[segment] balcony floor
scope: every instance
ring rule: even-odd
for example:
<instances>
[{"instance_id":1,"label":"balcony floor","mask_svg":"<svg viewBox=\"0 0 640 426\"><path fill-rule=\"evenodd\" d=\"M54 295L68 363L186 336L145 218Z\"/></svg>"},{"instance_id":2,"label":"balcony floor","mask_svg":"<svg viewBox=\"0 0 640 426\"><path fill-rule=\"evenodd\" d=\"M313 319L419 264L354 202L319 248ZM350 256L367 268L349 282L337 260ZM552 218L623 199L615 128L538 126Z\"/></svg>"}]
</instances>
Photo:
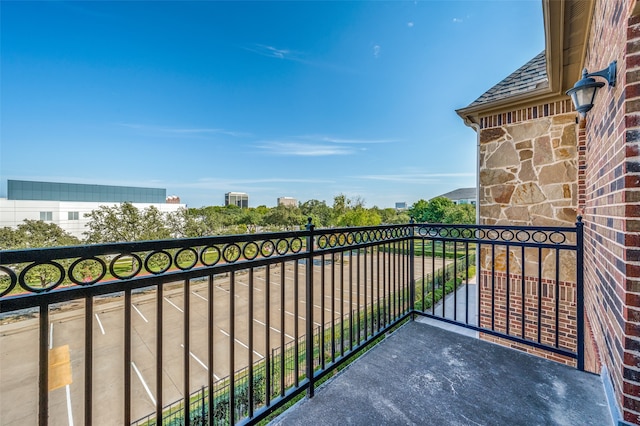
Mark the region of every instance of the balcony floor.
<instances>
[{"instance_id":1,"label":"balcony floor","mask_svg":"<svg viewBox=\"0 0 640 426\"><path fill-rule=\"evenodd\" d=\"M599 376L524 353L427 324L422 319L408 323L390 335L378 345L316 390L314 398L304 399L273 421L272 425L426 425L608 425L612 423L602 383Z\"/></svg>"}]
</instances>

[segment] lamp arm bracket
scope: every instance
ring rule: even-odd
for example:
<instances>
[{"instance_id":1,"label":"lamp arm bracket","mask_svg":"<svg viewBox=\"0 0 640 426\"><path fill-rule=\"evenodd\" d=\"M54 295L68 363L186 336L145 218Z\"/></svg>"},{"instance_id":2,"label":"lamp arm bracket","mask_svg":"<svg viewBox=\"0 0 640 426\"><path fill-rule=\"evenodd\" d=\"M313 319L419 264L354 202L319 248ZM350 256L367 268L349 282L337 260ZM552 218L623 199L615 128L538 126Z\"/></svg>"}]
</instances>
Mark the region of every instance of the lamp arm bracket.
<instances>
[{"instance_id":1,"label":"lamp arm bracket","mask_svg":"<svg viewBox=\"0 0 640 426\"><path fill-rule=\"evenodd\" d=\"M602 70L595 72L586 74L586 77L594 77L598 76L606 79L610 87L615 87L617 70L617 61L614 61L610 63L608 67Z\"/></svg>"}]
</instances>

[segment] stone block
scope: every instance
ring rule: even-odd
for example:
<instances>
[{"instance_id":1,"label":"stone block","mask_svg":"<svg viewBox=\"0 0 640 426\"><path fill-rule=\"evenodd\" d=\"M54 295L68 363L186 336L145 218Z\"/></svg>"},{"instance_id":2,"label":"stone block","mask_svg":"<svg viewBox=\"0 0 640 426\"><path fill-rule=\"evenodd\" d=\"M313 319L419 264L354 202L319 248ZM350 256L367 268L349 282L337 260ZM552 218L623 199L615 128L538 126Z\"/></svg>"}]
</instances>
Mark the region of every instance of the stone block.
<instances>
[{"instance_id":1,"label":"stone block","mask_svg":"<svg viewBox=\"0 0 640 426\"><path fill-rule=\"evenodd\" d=\"M492 128L488 129L484 129L480 131L480 143L483 144L490 142L498 141L503 138L505 134L505 130L501 128Z\"/></svg>"},{"instance_id":2,"label":"stone block","mask_svg":"<svg viewBox=\"0 0 640 426\"><path fill-rule=\"evenodd\" d=\"M536 204L545 201L545 197L539 186L534 182L529 182L517 186L513 194L511 199L513 204L519 205L528 204Z\"/></svg>"},{"instance_id":3,"label":"stone block","mask_svg":"<svg viewBox=\"0 0 640 426\"><path fill-rule=\"evenodd\" d=\"M532 142L531 140L527 140L525 141L517 142L515 145L515 146L517 150L528 149L532 148Z\"/></svg>"},{"instance_id":4,"label":"stone block","mask_svg":"<svg viewBox=\"0 0 640 426\"><path fill-rule=\"evenodd\" d=\"M534 120L506 127L507 133L512 137L514 141L522 141L528 139L533 139L544 135L548 133L552 121L548 118L541 118L543 119Z\"/></svg>"},{"instance_id":5,"label":"stone block","mask_svg":"<svg viewBox=\"0 0 640 426\"><path fill-rule=\"evenodd\" d=\"M501 204L510 204L511 197L514 191L515 187L514 185L496 185L491 188L491 194L494 202Z\"/></svg>"},{"instance_id":6,"label":"stone block","mask_svg":"<svg viewBox=\"0 0 640 426\"><path fill-rule=\"evenodd\" d=\"M530 219L529 208L525 206L512 206L504 209L504 213L507 219L512 223L517 221L529 223Z\"/></svg>"},{"instance_id":7,"label":"stone block","mask_svg":"<svg viewBox=\"0 0 640 426\"><path fill-rule=\"evenodd\" d=\"M531 159L533 156L533 151L531 150L521 150L520 152L519 150L519 155L520 161L525 161L523 160Z\"/></svg>"},{"instance_id":8,"label":"stone block","mask_svg":"<svg viewBox=\"0 0 640 426\"><path fill-rule=\"evenodd\" d=\"M484 205L480 206L480 215L482 219L493 219L494 221L499 217L501 210L501 209L500 205L494 204L486 204L488 205Z\"/></svg>"},{"instance_id":9,"label":"stone block","mask_svg":"<svg viewBox=\"0 0 640 426\"><path fill-rule=\"evenodd\" d=\"M542 167L538 175L540 185L545 185L557 183L573 183L577 181L577 171L575 165L570 161L564 161L551 165Z\"/></svg>"},{"instance_id":10,"label":"stone block","mask_svg":"<svg viewBox=\"0 0 640 426\"><path fill-rule=\"evenodd\" d=\"M553 210L551 206L551 203L542 203L530 207L530 213L533 215L551 218L552 216L553 218Z\"/></svg>"},{"instance_id":11,"label":"stone block","mask_svg":"<svg viewBox=\"0 0 640 426\"><path fill-rule=\"evenodd\" d=\"M481 187L488 186L503 184L509 182L513 181L515 179L515 175L504 170L500 169L482 169L480 172L480 183Z\"/></svg>"},{"instance_id":12,"label":"stone block","mask_svg":"<svg viewBox=\"0 0 640 426\"><path fill-rule=\"evenodd\" d=\"M487 158L486 163L486 167L490 169L495 168L514 166L519 166L519 157L512 143L508 142L504 142Z\"/></svg>"},{"instance_id":13,"label":"stone block","mask_svg":"<svg viewBox=\"0 0 640 426\"><path fill-rule=\"evenodd\" d=\"M561 160L572 159L576 158L577 152L575 147L558 147L560 148L554 150L554 152L556 160Z\"/></svg>"},{"instance_id":14,"label":"stone block","mask_svg":"<svg viewBox=\"0 0 640 426\"><path fill-rule=\"evenodd\" d=\"M518 175L518 179L522 182L537 181L537 176L532 164L532 160L527 160L529 161L524 161L521 165L520 171Z\"/></svg>"},{"instance_id":15,"label":"stone block","mask_svg":"<svg viewBox=\"0 0 640 426\"><path fill-rule=\"evenodd\" d=\"M534 165L539 166L551 163L553 162L553 151L551 145L550 139L547 135L539 138L534 141L534 154L533 159Z\"/></svg>"},{"instance_id":16,"label":"stone block","mask_svg":"<svg viewBox=\"0 0 640 426\"><path fill-rule=\"evenodd\" d=\"M561 143L562 146L569 146L576 147L577 145L577 134L576 130L574 126L566 126L563 130L562 134Z\"/></svg>"}]
</instances>

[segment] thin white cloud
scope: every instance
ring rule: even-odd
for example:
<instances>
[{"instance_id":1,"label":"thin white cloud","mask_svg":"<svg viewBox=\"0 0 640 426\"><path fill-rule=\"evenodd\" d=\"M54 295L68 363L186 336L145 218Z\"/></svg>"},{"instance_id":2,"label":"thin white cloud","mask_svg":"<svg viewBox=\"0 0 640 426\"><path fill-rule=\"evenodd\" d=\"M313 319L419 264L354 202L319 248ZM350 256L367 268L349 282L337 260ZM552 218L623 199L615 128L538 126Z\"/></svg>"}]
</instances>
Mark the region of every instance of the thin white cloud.
<instances>
[{"instance_id":1,"label":"thin white cloud","mask_svg":"<svg viewBox=\"0 0 640 426\"><path fill-rule=\"evenodd\" d=\"M213 189L227 189L231 187L245 187L255 185L289 183L314 184L332 184L337 183L333 180L327 179L282 178L275 177L271 178L236 179L226 179L215 177L217 178L205 178L192 182L172 183L170 187L175 188Z\"/></svg>"},{"instance_id":2,"label":"thin white cloud","mask_svg":"<svg viewBox=\"0 0 640 426\"><path fill-rule=\"evenodd\" d=\"M453 18L452 22L455 23L461 23L465 21L461 18Z\"/></svg>"},{"instance_id":3,"label":"thin white cloud","mask_svg":"<svg viewBox=\"0 0 640 426\"><path fill-rule=\"evenodd\" d=\"M222 134L237 137L242 137L251 136L251 133L233 131L220 128L190 128L178 127L158 126L142 124L128 123L118 123L118 125L124 127L148 133L152 133L158 135L166 135L170 136L175 135L181 135L204 136L216 134Z\"/></svg>"},{"instance_id":4,"label":"thin white cloud","mask_svg":"<svg viewBox=\"0 0 640 426\"><path fill-rule=\"evenodd\" d=\"M407 23L408 28L409 27L410 28L414 27L414 22L410 21Z\"/></svg>"},{"instance_id":5,"label":"thin white cloud","mask_svg":"<svg viewBox=\"0 0 640 426\"><path fill-rule=\"evenodd\" d=\"M380 55L381 50L381 46L376 44L376 45L373 46L373 54L374 58L378 58Z\"/></svg>"},{"instance_id":6,"label":"thin white cloud","mask_svg":"<svg viewBox=\"0 0 640 426\"><path fill-rule=\"evenodd\" d=\"M354 178L366 180L382 181L399 183L422 184L440 182L444 178L454 178L475 177L474 173L463 172L465 173L413 173L399 174L377 175L368 175L354 176Z\"/></svg>"},{"instance_id":7,"label":"thin white cloud","mask_svg":"<svg viewBox=\"0 0 640 426\"><path fill-rule=\"evenodd\" d=\"M259 44L252 44L254 45L242 47L246 50L257 54L262 56L275 58L291 60L302 61L301 52L298 52L287 49L278 48L274 46Z\"/></svg>"},{"instance_id":8,"label":"thin white cloud","mask_svg":"<svg viewBox=\"0 0 640 426\"><path fill-rule=\"evenodd\" d=\"M399 141L396 139L354 139L338 138L330 136L322 135L306 135L299 137L302 139L317 141L322 142L328 142L338 144L377 144L397 142Z\"/></svg>"},{"instance_id":9,"label":"thin white cloud","mask_svg":"<svg viewBox=\"0 0 640 426\"><path fill-rule=\"evenodd\" d=\"M318 156L323 156L346 155L354 154L356 150L352 148L348 147L332 145L313 144L297 142L267 141L258 146L258 147L274 155L297 156L303 156L307 157Z\"/></svg>"}]
</instances>

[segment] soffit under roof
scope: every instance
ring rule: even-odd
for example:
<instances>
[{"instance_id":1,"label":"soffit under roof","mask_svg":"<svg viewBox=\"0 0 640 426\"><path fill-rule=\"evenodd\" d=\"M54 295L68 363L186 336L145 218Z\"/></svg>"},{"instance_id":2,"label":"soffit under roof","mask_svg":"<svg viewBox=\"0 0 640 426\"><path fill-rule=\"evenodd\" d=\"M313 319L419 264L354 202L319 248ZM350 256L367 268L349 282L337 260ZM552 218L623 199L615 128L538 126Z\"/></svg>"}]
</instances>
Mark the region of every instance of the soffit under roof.
<instances>
[{"instance_id":1,"label":"soffit under roof","mask_svg":"<svg viewBox=\"0 0 640 426\"><path fill-rule=\"evenodd\" d=\"M469 105L456 111L466 124L479 123L479 116L503 112L560 98L566 97L565 92L579 79L584 61L589 26L593 11L593 0L542 0L545 37L545 50L522 67L494 86Z\"/></svg>"}]
</instances>

